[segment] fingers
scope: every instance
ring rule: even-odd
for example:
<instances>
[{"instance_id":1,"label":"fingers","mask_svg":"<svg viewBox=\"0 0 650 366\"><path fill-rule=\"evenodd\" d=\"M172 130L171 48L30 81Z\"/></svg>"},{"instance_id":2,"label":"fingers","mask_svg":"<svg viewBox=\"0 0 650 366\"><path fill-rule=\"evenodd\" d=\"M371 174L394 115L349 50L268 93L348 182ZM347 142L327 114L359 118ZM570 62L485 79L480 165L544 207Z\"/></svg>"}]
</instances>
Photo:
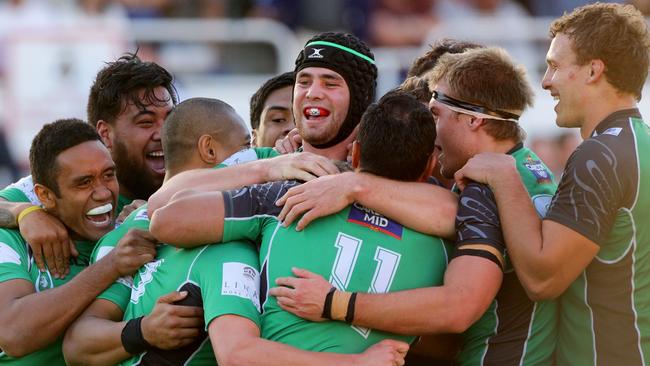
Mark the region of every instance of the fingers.
<instances>
[{"instance_id":1,"label":"fingers","mask_svg":"<svg viewBox=\"0 0 650 366\"><path fill-rule=\"evenodd\" d=\"M277 303L285 310L295 313L296 311L296 303L293 299L285 297L278 297L277 299Z\"/></svg>"},{"instance_id":2,"label":"fingers","mask_svg":"<svg viewBox=\"0 0 650 366\"><path fill-rule=\"evenodd\" d=\"M74 242L70 239L68 239L68 245L70 249L69 251L71 256L76 257L80 256L79 255L79 253Z\"/></svg>"},{"instance_id":3,"label":"fingers","mask_svg":"<svg viewBox=\"0 0 650 366\"><path fill-rule=\"evenodd\" d=\"M299 217L304 212L310 210L313 206L313 204L309 202L303 202L288 206L291 207L282 220L284 227L287 227Z\"/></svg>"},{"instance_id":4,"label":"fingers","mask_svg":"<svg viewBox=\"0 0 650 366\"><path fill-rule=\"evenodd\" d=\"M291 297L293 294L293 290L287 287L284 287L280 286L278 287L274 287L269 290L269 294L272 296L278 297Z\"/></svg>"},{"instance_id":5,"label":"fingers","mask_svg":"<svg viewBox=\"0 0 650 366\"><path fill-rule=\"evenodd\" d=\"M42 245L33 244L31 247L33 253L33 257L38 268L41 272L45 271L46 267L43 257Z\"/></svg>"},{"instance_id":6,"label":"fingers","mask_svg":"<svg viewBox=\"0 0 650 366\"><path fill-rule=\"evenodd\" d=\"M309 271L308 270L295 267L292 267L292 272L296 277L301 278L314 278L321 277L321 276Z\"/></svg>"},{"instance_id":7,"label":"fingers","mask_svg":"<svg viewBox=\"0 0 650 366\"><path fill-rule=\"evenodd\" d=\"M173 304L174 308L170 310L170 313L178 316L190 319L198 319L200 323L198 325L202 324L203 315L204 313L203 308L195 306L179 305L174 305Z\"/></svg>"},{"instance_id":8,"label":"fingers","mask_svg":"<svg viewBox=\"0 0 650 366\"><path fill-rule=\"evenodd\" d=\"M64 260L63 247L67 247L67 243L61 242L53 242L51 246L54 259L55 277L61 278L66 273L66 269L64 264ZM67 259L69 258L64 258Z\"/></svg>"},{"instance_id":9,"label":"fingers","mask_svg":"<svg viewBox=\"0 0 650 366\"><path fill-rule=\"evenodd\" d=\"M281 277L276 279L275 283L279 286L283 286L287 287L294 288L297 286L300 281L301 280L294 277Z\"/></svg>"},{"instance_id":10,"label":"fingers","mask_svg":"<svg viewBox=\"0 0 650 366\"><path fill-rule=\"evenodd\" d=\"M46 242L41 246L42 250L42 253L48 268L52 271L56 271L56 264L53 251L52 248L51 243ZM56 277L56 273L54 273L55 278Z\"/></svg>"},{"instance_id":11,"label":"fingers","mask_svg":"<svg viewBox=\"0 0 650 366\"><path fill-rule=\"evenodd\" d=\"M312 208L302 215L301 219L298 222L296 226L296 231L301 231L306 227L314 220L318 218L323 216L323 214L316 208Z\"/></svg>"},{"instance_id":12,"label":"fingers","mask_svg":"<svg viewBox=\"0 0 650 366\"><path fill-rule=\"evenodd\" d=\"M174 302L179 301L183 299L188 295L187 291L175 291L168 294L164 295L159 298L158 297L157 303L165 303L170 304Z\"/></svg>"}]
</instances>

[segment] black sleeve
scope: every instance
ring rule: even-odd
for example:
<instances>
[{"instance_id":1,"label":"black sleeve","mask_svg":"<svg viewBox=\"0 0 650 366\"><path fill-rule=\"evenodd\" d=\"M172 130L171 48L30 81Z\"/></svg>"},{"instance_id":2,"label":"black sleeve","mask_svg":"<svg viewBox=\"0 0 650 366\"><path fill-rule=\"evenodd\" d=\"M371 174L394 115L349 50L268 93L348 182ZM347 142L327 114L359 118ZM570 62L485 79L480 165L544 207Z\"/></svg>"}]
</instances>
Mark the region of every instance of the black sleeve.
<instances>
[{"instance_id":1,"label":"black sleeve","mask_svg":"<svg viewBox=\"0 0 650 366\"><path fill-rule=\"evenodd\" d=\"M591 138L582 143L570 157L555 195L545 218L559 223L583 235L599 245L604 243L611 229L620 208L630 206L634 200L634 195L636 191L635 184L638 174L633 139L627 139L625 135L617 136L602 135L596 138Z\"/></svg>"},{"instance_id":2,"label":"black sleeve","mask_svg":"<svg viewBox=\"0 0 650 366\"><path fill-rule=\"evenodd\" d=\"M297 181L280 181L263 184L254 185L235 190L223 192L224 205L225 211L225 218L241 218L250 217L258 215L269 215L276 216L280 213L282 208L275 205L275 202L280 198L291 188L299 184Z\"/></svg>"},{"instance_id":3,"label":"black sleeve","mask_svg":"<svg viewBox=\"0 0 650 366\"><path fill-rule=\"evenodd\" d=\"M490 252L471 249L472 250L462 248L470 244L480 244L492 246L498 250L503 258L505 255L505 244L502 232L495 198L490 188L486 185L474 182L472 182L460 193L458 209L455 222L457 237L454 253L452 258L462 255L472 255L484 257L494 261L497 265L501 266L501 262Z\"/></svg>"}]
</instances>

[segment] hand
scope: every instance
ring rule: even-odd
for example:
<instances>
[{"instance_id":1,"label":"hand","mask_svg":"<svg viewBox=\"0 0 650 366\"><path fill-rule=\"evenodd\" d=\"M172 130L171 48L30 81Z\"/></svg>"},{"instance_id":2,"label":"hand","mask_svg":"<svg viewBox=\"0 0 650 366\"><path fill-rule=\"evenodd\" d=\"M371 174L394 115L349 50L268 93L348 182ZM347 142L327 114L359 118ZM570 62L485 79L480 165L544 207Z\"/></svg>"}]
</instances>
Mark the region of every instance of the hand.
<instances>
[{"instance_id":1,"label":"hand","mask_svg":"<svg viewBox=\"0 0 650 366\"><path fill-rule=\"evenodd\" d=\"M333 286L321 276L304 269L292 268L292 272L297 277L283 277L276 279L276 285L280 286L269 289L269 294L276 297L279 306L283 309L299 317L312 321L322 321L327 320L321 317L326 295Z\"/></svg>"},{"instance_id":2,"label":"hand","mask_svg":"<svg viewBox=\"0 0 650 366\"><path fill-rule=\"evenodd\" d=\"M404 358L410 346L407 343L390 339L387 339L375 344L359 355L359 358L355 365L362 366L378 366L376 365L385 366L400 366L405 364Z\"/></svg>"},{"instance_id":3,"label":"hand","mask_svg":"<svg viewBox=\"0 0 650 366\"><path fill-rule=\"evenodd\" d=\"M353 202L354 177L354 173L344 173L331 176L323 177L290 189L286 194L275 203L279 206L284 206L278 217L285 227L290 225L297 218L304 213L296 226L296 230L300 231L312 221L317 218L329 215L340 211Z\"/></svg>"},{"instance_id":4,"label":"hand","mask_svg":"<svg viewBox=\"0 0 650 366\"><path fill-rule=\"evenodd\" d=\"M143 318L141 325L143 336L149 344L160 349L175 349L189 344L197 338L204 327L203 314L203 309L195 306L176 305L172 304L183 299L188 295L187 291L175 292L159 297L151 313Z\"/></svg>"},{"instance_id":5,"label":"hand","mask_svg":"<svg viewBox=\"0 0 650 366\"><path fill-rule=\"evenodd\" d=\"M135 199L129 204L123 207L122 211L119 214L116 220L117 223L121 223L134 211L143 205L147 203L147 201L138 199Z\"/></svg>"},{"instance_id":6,"label":"hand","mask_svg":"<svg viewBox=\"0 0 650 366\"><path fill-rule=\"evenodd\" d=\"M267 167L266 181L274 181L294 179L304 181L308 181L324 175L340 173L335 164L330 159L311 153L296 153L276 157L271 159L266 159L261 161Z\"/></svg>"},{"instance_id":7,"label":"hand","mask_svg":"<svg viewBox=\"0 0 650 366\"><path fill-rule=\"evenodd\" d=\"M79 255L74 242L70 239L67 229L59 219L43 210L39 210L26 215L19 224L19 229L21 234L32 250L36 265L43 272L47 267L55 278L62 278L69 273L69 259L71 255L75 257Z\"/></svg>"},{"instance_id":8,"label":"hand","mask_svg":"<svg viewBox=\"0 0 650 366\"><path fill-rule=\"evenodd\" d=\"M153 260L156 254L155 246L158 242L148 231L137 229L130 229L125 236L121 238L116 247L106 256L110 256L120 276L124 276L132 274L138 270L141 266Z\"/></svg>"},{"instance_id":9,"label":"hand","mask_svg":"<svg viewBox=\"0 0 650 366\"><path fill-rule=\"evenodd\" d=\"M500 153L480 153L469 159L465 165L454 174L455 182L462 191L470 180L493 186L494 180L499 178L509 171L513 171L516 173L515 161L513 157L509 155Z\"/></svg>"},{"instance_id":10,"label":"hand","mask_svg":"<svg viewBox=\"0 0 650 366\"><path fill-rule=\"evenodd\" d=\"M275 143L275 150L282 154L286 154L294 152L302 145L302 139L299 133L297 128L293 128L284 138L278 139Z\"/></svg>"}]
</instances>

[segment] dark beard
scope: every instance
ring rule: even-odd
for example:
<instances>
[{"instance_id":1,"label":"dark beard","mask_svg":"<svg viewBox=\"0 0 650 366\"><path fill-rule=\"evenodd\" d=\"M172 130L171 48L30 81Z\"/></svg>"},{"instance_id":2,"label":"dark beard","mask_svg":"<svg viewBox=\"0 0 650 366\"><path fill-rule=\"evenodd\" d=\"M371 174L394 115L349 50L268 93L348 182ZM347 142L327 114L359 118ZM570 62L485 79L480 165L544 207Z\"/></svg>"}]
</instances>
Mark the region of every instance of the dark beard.
<instances>
[{"instance_id":1,"label":"dark beard","mask_svg":"<svg viewBox=\"0 0 650 366\"><path fill-rule=\"evenodd\" d=\"M155 191L159 189L162 184L163 177L153 176L148 167L144 164L138 165L134 159L130 159L125 145L118 141L114 141L112 152L113 159L116 165L116 172L119 184L129 191L134 196L127 198L136 199L140 199L147 200Z\"/></svg>"}]
</instances>

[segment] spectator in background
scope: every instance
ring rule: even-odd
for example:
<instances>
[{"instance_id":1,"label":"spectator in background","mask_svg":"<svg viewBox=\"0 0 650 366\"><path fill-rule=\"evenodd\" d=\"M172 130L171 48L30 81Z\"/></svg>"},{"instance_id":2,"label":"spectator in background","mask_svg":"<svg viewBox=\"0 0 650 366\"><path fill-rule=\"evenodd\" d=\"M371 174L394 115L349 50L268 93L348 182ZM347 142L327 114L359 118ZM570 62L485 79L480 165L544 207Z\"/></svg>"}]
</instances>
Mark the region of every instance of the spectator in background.
<instances>
[{"instance_id":1,"label":"spectator in background","mask_svg":"<svg viewBox=\"0 0 650 366\"><path fill-rule=\"evenodd\" d=\"M372 11L369 16L369 41L376 46L418 46L424 41L430 29L438 23L438 20L434 13L435 1L431 0L379 0Z\"/></svg>"},{"instance_id":2,"label":"spectator in background","mask_svg":"<svg viewBox=\"0 0 650 366\"><path fill-rule=\"evenodd\" d=\"M252 129L253 139L253 145L259 147L274 147L277 139L284 138L295 125L292 110L292 98L293 86L295 79L293 72L287 72L267 80L252 96L250 100L250 124Z\"/></svg>"}]
</instances>

